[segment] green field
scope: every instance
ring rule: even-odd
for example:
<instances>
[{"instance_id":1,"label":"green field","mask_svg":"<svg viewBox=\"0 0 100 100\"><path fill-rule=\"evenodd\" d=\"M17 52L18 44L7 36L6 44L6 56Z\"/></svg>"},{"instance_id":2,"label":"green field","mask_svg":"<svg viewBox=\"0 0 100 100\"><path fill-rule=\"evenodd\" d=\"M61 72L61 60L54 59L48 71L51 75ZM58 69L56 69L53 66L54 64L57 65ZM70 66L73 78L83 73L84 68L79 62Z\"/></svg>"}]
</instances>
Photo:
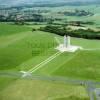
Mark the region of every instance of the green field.
<instances>
[{"instance_id":1,"label":"green field","mask_svg":"<svg viewBox=\"0 0 100 100\"><path fill-rule=\"evenodd\" d=\"M56 53L57 52L59 52L54 48L58 45L55 39L56 36L62 43L63 41L63 37L53 34L47 32L37 31L32 32L30 31L32 26L29 27L25 26L17 26L5 24L0 24L0 71L6 71L4 72L10 71L12 72L27 71L32 68L33 68L37 65ZM71 38L71 42L73 45L77 45L81 46L85 49L97 49L99 50L82 51L80 50L74 53L71 53L65 52L56 57L45 65L40 68L34 72L32 73L35 74L50 76L62 76L70 79L91 80L96 81L100 81L100 66L99 68L100 62L99 60L100 56L100 41L98 40L90 40L78 38ZM34 97L34 100L89 100L85 87L76 85L72 85L59 83L55 83L37 80L28 80L13 78L1 78L0 76L0 100L5 100L9 99L10 100L33 100ZM40 27L35 25L35 28Z\"/></svg>"},{"instance_id":2,"label":"green field","mask_svg":"<svg viewBox=\"0 0 100 100\"><path fill-rule=\"evenodd\" d=\"M30 29L32 28L28 28L23 26L13 25L14 24L10 25L5 23L6 24L2 23L0 25L0 37L3 36L8 36L13 34L23 32L32 30Z\"/></svg>"},{"instance_id":3,"label":"green field","mask_svg":"<svg viewBox=\"0 0 100 100\"><path fill-rule=\"evenodd\" d=\"M37 100L89 100L89 98L84 87L82 86L73 85L67 84L67 85L62 83L50 82L47 81L33 80L16 79L1 78L0 78L3 82L3 85L0 81L0 88L1 89L0 94L0 100L9 100L7 99L12 100L34 100L32 99ZM3 87L4 88L1 88L1 84Z\"/></svg>"}]
</instances>

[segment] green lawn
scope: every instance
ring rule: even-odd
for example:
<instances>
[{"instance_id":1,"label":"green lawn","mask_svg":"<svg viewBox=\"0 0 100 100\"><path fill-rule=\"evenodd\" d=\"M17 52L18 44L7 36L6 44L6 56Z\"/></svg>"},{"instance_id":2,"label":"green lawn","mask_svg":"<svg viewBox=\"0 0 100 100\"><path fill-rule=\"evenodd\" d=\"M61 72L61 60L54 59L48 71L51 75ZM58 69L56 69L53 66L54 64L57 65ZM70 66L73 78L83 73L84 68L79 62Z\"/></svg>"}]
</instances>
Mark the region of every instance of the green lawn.
<instances>
[{"instance_id":1,"label":"green lawn","mask_svg":"<svg viewBox=\"0 0 100 100\"><path fill-rule=\"evenodd\" d=\"M32 28L27 27L27 28L23 26L14 26L6 24L0 24L1 25L5 27L1 28L0 26L2 33L3 32L3 28L5 28L4 33L5 31L6 35L0 37L0 70L21 70L23 67L23 71L25 68L24 63L29 62L30 64L30 60L32 65L33 66L38 63L45 59L54 53L55 53L55 50L51 49L56 45L54 38L54 37L53 33L52 35L48 33L40 32L38 31L34 32L28 31ZM28 66L29 68L26 68L28 69L31 68L31 66L29 67L29 64ZM24 30L23 31L23 32L20 31ZM12 34L9 33L12 32Z\"/></svg>"},{"instance_id":2,"label":"green lawn","mask_svg":"<svg viewBox=\"0 0 100 100\"><path fill-rule=\"evenodd\" d=\"M0 26L0 36L2 36L6 35L4 36L8 35L6 36L11 35L17 33L19 33L29 31L31 30L31 28L19 25L12 25L14 24L10 25L5 23L1 23Z\"/></svg>"},{"instance_id":3,"label":"green lawn","mask_svg":"<svg viewBox=\"0 0 100 100\"><path fill-rule=\"evenodd\" d=\"M62 43L63 41L63 37L53 34L46 32L37 31L31 32L32 28L38 29L40 27L46 25L26 25L22 26L17 25L13 25L5 23L0 23L0 72L7 71L17 72L22 71L27 71L32 68L33 68L38 64L39 64L49 57L57 52L58 51L54 49L57 45L56 41L54 37L57 37ZM33 80L17 79L19 78L0 77L0 100L89 100L89 98L86 90L84 86L59 83L47 81ZM34 74L44 75L49 76L58 76L67 77L68 79L91 80L96 81L100 81L100 50L90 51L80 51L80 50L74 53L70 53L66 52L61 54L51 61L33 73ZM100 18L99 20L100 12L100 7L98 6L92 5L90 6L83 6L79 7L73 6L68 6L52 8L46 8L45 6L45 9L50 9L51 11L51 15L50 13L45 16L49 16L48 17L52 15L52 16L60 18L65 18L65 21L74 21L78 20L83 21L92 21L96 23L93 25L86 25L91 28L95 28L100 27ZM100 40L90 40L78 38L71 38L71 44L81 46L86 49L95 49L100 48ZM81 9L85 9L83 10L94 12L94 16L79 17L71 16L59 16L55 13L58 11L76 9ZM61 22L59 23L63 23L63 21Z\"/></svg>"},{"instance_id":4,"label":"green lawn","mask_svg":"<svg viewBox=\"0 0 100 100\"><path fill-rule=\"evenodd\" d=\"M67 77L66 76L74 79L76 78L83 79L92 80L96 80L100 81L100 64L99 60L100 56L100 51L93 51L95 52L91 51L93 52L89 51L87 52L86 50L85 52L81 52L77 53L77 55L73 57L70 61L66 62L61 65L60 65L59 69L58 69L54 72L52 73L55 75L63 76Z\"/></svg>"},{"instance_id":5,"label":"green lawn","mask_svg":"<svg viewBox=\"0 0 100 100\"><path fill-rule=\"evenodd\" d=\"M26 70L26 71L40 63L58 51L54 49L57 45L56 41L54 37L56 36L62 43L63 41L63 37L53 34L45 32L38 31L32 32L28 30L26 31L28 32L21 32L21 33L17 31L14 33L9 35L8 28L11 29L12 25L4 24L4 26L8 27L5 31L5 33L8 32L7 36L1 36L0 39L0 70L10 70L15 71L22 70ZM99 72L100 68L99 67L100 63L99 60L100 54L99 50L95 51L78 51L75 53L63 53L59 56L35 72L35 73L49 75L55 75L68 77L72 78L87 79L100 80L99 77L100 76ZM71 38L71 42L73 45L77 45L81 46L86 49L95 49L100 48L100 41L98 40L91 40L76 38ZM17 26L16 30L18 30L18 27L23 27L21 26ZM91 74L93 75L91 78ZM25 29L26 25L25 27L23 26ZM14 25L13 27L15 27ZM34 27L36 27L35 25ZM22 30L24 31L26 30Z\"/></svg>"},{"instance_id":6,"label":"green lawn","mask_svg":"<svg viewBox=\"0 0 100 100\"><path fill-rule=\"evenodd\" d=\"M35 72L36 73L40 73L46 75L62 76L74 79L76 78L76 79L93 80L100 81L100 64L99 60L100 56L100 50L93 50L95 51L78 51L75 53L63 53L52 61L50 62L46 65ZM100 41L98 40L91 40L76 38L72 38L71 41L72 39L72 44L81 46L86 49L95 49L99 48L100 49ZM61 41L63 40L59 38Z\"/></svg>"},{"instance_id":7,"label":"green lawn","mask_svg":"<svg viewBox=\"0 0 100 100\"><path fill-rule=\"evenodd\" d=\"M32 32L28 30L30 30L30 28L26 30L26 26L16 26L16 30L18 31L16 31L11 28L15 27L15 26L9 25L4 24L5 27L9 27L4 30L4 34L6 33L6 35L2 35L0 37L0 70L3 71L18 71L16 72L23 70L28 71L29 69L34 67L49 57L57 52L58 51L54 49L57 45L56 41L54 37L57 37L62 43L63 41L63 37L53 34L46 32L36 31ZM85 90L85 87L82 86L57 83L35 80L25 80L13 78L1 78L0 76L0 100L34 100L84 100L89 100L89 99ZM61 54L51 61L49 62L44 66L39 69L34 73L32 74L38 74L53 76L61 76L66 77L70 79L92 80L96 81L100 81L100 66L99 68L100 62L99 60L100 56L100 50L95 50L97 51L78 51L74 53L70 53L66 52ZM85 48L86 49L91 49L100 48L100 41L98 40L91 40L76 38L71 38L71 42L72 44L81 46ZM23 27L23 31L19 31L19 27ZM14 31L11 32L10 28ZM9 33L8 31L9 28Z\"/></svg>"},{"instance_id":8,"label":"green lawn","mask_svg":"<svg viewBox=\"0 0 100 100\"><path fill-rule=\"evenodd\" d=\"M0 57L0 69L3 70L3 69L6 70L10 68L10 69L13 68L14 68L19 65L22 64L22 63L34 58L42 55L43 56L52 54L54 50L49 50L54 46L52 45L56 45L54 43L54 39L53 35L50 35L50 34L37 31L38 32L32 32L34 33L30 32L20 33L20 35L18 34L12 37L13 36L9 37L10 39L9 41L8 37L5 37L4 41L2 38L1 42L3 43L1 43L0 54L1 52ZM47 51L48 51L52 52L49 54ZM43 41L45 40L46 42ZM7 40L8 38L8 42ZM5 41L6 39L6 43ZM47 54L45 53L47 52Z\"/></svg>"},{"instance_id":9,"label":"green lawn","mask_svg":"<svg viewBox=\"0 0 100 100\"><path fill-rule=\"evenodd\" d=\"M4 87L2 91L0 91L0 100L34 100L32 99L37 100L89 100L89 98L84 87L82 86L72 85L60 83L44 81L34 80L30 80L18 79L14 81L13 81L10 83L6 84L5 89ZM3 82L5 83L7 78L3 78Z\"/></svg>"}]
</instances>

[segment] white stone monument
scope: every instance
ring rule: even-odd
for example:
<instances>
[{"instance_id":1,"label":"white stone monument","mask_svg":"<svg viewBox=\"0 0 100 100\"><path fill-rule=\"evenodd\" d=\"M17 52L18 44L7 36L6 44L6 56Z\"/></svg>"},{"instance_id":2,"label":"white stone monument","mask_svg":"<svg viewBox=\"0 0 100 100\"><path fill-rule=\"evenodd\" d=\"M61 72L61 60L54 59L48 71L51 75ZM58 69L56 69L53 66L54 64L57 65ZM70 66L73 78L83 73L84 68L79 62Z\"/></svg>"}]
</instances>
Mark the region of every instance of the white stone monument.
<instances>
[{"instance_id":1,"label":"white stone monument","mask_svg":"<svg viewBox=\"0 0 100 100\"><path fill-rule=\"evenodd\" d=\"M60 45L55 48L61 52L74 52L80 49L82 49L82 47L78 46L71 45L71 41L70 36L66 36L65 34L64 39L64 43L62 44L58 44Z\"/></svg>"},{"instance_id":2,"label":"white stone monument","mask_svg":"<svg viewBox=\"0 0 100 100\"><path fill-rule=\"evenodd\" d=\"M64 47L70 47L70 36L65 37L67 36L65 34L64 39Z\"/></svg>"}]
</instances>

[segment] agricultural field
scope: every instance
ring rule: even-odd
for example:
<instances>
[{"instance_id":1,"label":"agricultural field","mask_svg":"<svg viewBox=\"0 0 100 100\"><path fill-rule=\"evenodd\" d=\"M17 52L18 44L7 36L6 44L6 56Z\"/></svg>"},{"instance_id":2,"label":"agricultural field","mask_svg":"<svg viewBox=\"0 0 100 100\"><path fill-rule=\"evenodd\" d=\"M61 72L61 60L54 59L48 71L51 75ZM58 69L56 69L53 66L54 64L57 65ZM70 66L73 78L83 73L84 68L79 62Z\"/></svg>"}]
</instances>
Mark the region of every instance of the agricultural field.
<instances>
[{"instance_id":1,"label":"agricultural field","mask_svg":"<svg viewBox=\"0 0 100 100\"><path fill-rule=\"evenodd\" d=\"M98 5L86 5L82 6L65 6L52 8L45 7L40 9L45 9L43 10L47 9L51 11L44 16L49 16L57 18L60 18L64 20L57 22L59 23L63 23L69 21L81 21L86 22L87 21L94 22L94 24L92 25L87 25L89 24L85 25L85 26L92 29L97 30L99 30L100 28L100 22L99 18L100 14L100 6ZM82 10L93 13L94 15L89 16L91 15L85 16L74 16L76 15L71 16L67 16L62 14L58 14L58 12L62 12L66 11L69 12L73 12L73 10Z\"/></svg>"}]
</instances>

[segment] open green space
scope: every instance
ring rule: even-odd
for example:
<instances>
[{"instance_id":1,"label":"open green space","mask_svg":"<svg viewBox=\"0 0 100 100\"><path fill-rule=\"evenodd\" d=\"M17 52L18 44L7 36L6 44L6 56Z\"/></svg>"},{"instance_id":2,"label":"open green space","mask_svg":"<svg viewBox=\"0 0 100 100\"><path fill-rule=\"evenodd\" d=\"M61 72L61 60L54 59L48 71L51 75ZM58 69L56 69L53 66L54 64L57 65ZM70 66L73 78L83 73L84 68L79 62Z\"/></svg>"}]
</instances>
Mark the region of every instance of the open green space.
<instances>
[{"instance_id":1,"label":"open green space","mask_svg":"<svg viewBox=\"0 0 100 100\"><path fill-rule=\"evenodd\" d=\"M9 73L16 73L22 71L28 71L32 68L32 75L36 75L53 77L65 78L69 80L80 81L80 80L91 81L95 81L100 82L100 40L90 40L81 38L77 38L71 37L71 44L74 45L80 46L84 48L83 50L79 50L74 53L65 52L58 55L56 53L58 52L55 48L59 45L57 39L58 39L60 43L63 43L63 37L53 33L40 31L40 27L44 27L48 25L57 26L64 29L71 30L75 32L75 30L83 29L79 32L85 34L87 33L83 30L87 30L91 29L95 33L88 33L94 35L98 30L98 36L100 36L100 6L95 4L91 5L77 6L65 6L45 7L29 7L15 8L0 10L0 66L0 100L89 100L89 95L86 89L87 86L85 86L82 84L77 85L73 82L72 84L68 83L56 82L54 80L50 81L36 79L32 80L33 79L26 79L21 77L17 78L13 77L15 76L9 77ZM8 76L2 77L2 73L8 72ZM77 22L81 22L79 26L75 25ZM100 88L100 85L97 85L93 87ZM57 29L59 34L61 31ZM3 17L1 13L3 13ZM19 14L19 19L18 17Z\"/></svg>"},{"instance_id":2,"label":"open green space","mask_svg":"<svg viewBox=\"0 0 100 100\"><path fill-rule=\"evenodd\" d=\"M58 51L54 48L58 45L56 40L55 39L56 36L60 42L63 42L63 37L47 32L37 31L31 32L32 28L36 28L36 29L42 26L42 25L21 26L16 25L2 24L4 23L0 24L0 71L11 71L16 72L23 71L27 71L32 68L33 68L37 65L42 62L49 57L55 54ZM81 46L85 49L98 49L96 50L92 50L88 51L80 50L74 53L71 53L65 52L61 54L33 73L32 74L46 75L51 76L60 76L65 77L70 79L91 80L96 81L100 81L100 60L99 62L100 54L100 40L90 40L79 38L73 38L72 36L71 40L71 44ZM9 99L10 100L33 100L34 97L34 100L89 100L89 99L86 92L85 87L81 86L57 83L48 82L36 80L25 80L13 78L1 78L0 76L0 100L5 100Z\"/></svg>"},{"instance_id":3,"label":"open green space","mask_svg":"<svg viewBox=\"0 0 100 100\"><path fill-rule=\"evenodd\" d=\"M32 80L19 79L15 79L11 78L12 79L4 78L0 78L1 81L2 79L5 84L3 84L3 86L6 85L5 86L2 90L1 92L0 90L0 100L9 100L7 99L12 100L34 100L32 99L37 100L89 100L89 98L84 87L83 86L71 85L67 84L67 85L63 83L50 82L46 81ZM11 80L10 84L9 81L9 80ZM6 81L7 79L8 83Z\"/></svg>"},{"instance_id":4,"label":"open green space","mask_svg":"<svg viewBox=\"0 0 100 100\"><path fill-rule=\"evenodd\" d=\"M0 25L0 36L10 36L8 35L13 34L23 32L30 31L31 29L32 28L28 28L24 26L19 25L21 26L16 25L12 25L14 24L10 25L5 23L6 24L2 23Z\"/></svg>"},{"instance_id":5,"label":"open green space","mask_svg":"<svg viewBox=\"0 0 100 100\"><path fill-rule=\"evenodd\" d=\"M28 31L27 32L17 33L9 36L1 37L0 38L0 54L1 52L0 57L0 69L3 70L20 69L20 66L19 68L15 66L18 66L23 63L28 61L29 60L34 59L35 57L39 59L35 62L34 60L32 61L36 63L38 60L38 62L42 60L40 59L43 59L43 55L45 59L45 56L49 57L48 56L52 54L53 54L54 50L50 48L52 48L55 44L54 43L54 39L53 35L48 34L50 33L38 32L40 31L34 32L33 33ZM50 51L52 53L47 53ZM44 40L45 38L45 42ZM21 67L23 67L22 65ZM34 67L34 64L33 65Z\"/></svg>"}]
</instances>

